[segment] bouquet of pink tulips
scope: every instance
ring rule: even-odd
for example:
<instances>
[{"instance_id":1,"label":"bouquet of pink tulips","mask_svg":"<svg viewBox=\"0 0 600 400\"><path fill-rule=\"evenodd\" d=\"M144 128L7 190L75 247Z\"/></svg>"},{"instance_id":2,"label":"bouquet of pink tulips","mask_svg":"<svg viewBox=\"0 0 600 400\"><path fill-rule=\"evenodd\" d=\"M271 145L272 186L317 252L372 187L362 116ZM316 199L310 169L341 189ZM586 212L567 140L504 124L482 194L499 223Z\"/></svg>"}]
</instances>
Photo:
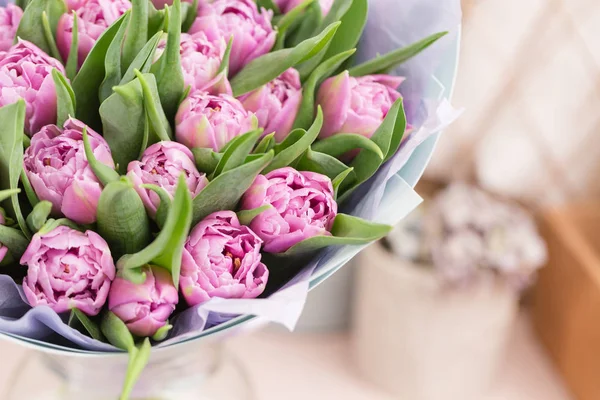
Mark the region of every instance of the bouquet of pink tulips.
<instances>
[{"instance_id":1,"label":"bouquet of pink tulips","mask_svg":"<svg viewBox=\"0 0 600 400\"><path fill-rule=\"evenodd\" d=\"M0 10L0 272L22 286L22 295L31 307L48 307L81 333L129 352L133 362L123 395L125 399L152 345L170 336L177 314L215 298L250 299L273 293L303 267L313 254L326 247L369 243L388 234L390 227L339 212L350 197L398 152L408 129L399 88L404 78L384 74L436 41L444 32L353 67L351 60L366 21L367 0L194 0L193 4L158 0L23 0Z\"/></svg>"}]
</instances>

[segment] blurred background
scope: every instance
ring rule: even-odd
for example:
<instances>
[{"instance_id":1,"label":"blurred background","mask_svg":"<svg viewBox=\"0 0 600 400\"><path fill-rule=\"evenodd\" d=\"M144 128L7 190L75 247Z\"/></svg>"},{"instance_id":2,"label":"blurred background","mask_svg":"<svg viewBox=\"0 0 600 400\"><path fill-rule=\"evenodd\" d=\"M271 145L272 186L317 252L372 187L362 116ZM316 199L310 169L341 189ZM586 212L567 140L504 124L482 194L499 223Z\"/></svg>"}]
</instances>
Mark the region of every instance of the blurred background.
<instances>
[{"instance_id":1,"label":"blurred background","mask_svg":"<svg viewBox=\"0 0 600 400\"><path fill-rule=\"evenodd\" d=\"M600 400L600 234L600 178L600 146L594 136L600 128L600 4L595 0L463 0L463 21L459 69L452 103L466 109L462 117L443 133L432 160L416 190L426 200L388 239L371 247L311 293L299 325L294 335L276 326L230 340L227 346L246 368L258 400L281 399L418 400ZM0 366L0 384L9 377L10 363ZM5 351L21 352L16 346Z\"/></svg>"}]
</instances>

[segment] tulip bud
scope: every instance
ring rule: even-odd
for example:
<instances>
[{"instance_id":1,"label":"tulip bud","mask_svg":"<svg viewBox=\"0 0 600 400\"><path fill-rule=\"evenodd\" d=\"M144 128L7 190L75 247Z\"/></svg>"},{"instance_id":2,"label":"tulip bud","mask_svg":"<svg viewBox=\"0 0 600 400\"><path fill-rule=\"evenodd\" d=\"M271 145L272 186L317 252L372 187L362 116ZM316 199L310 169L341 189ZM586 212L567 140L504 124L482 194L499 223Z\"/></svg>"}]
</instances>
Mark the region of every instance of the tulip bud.
<instances>
[{"instance_id":1,"label":"tulip bud","mask_svg":"<svg viewBox=\"0 0 600 400\"><path fill-rule=\"evenodd\" d=\"M211 3L202 4L199 9L198 16L188 32L192 34L199 32L204 32L210 41L218 41L223 38L228 39L233 36L233 41L229 67L230 74L234 75L252 60L269 52L275 43L276 33L271 24L273 13L262 8L260 12L254 0L217 0Z\"/></svg>"},{"instance_id":2,"label":"tulip bud","mask_svg":"<svg viewBox=\"0 0 600 400\"><path fill-rule=\"evenodd\" d=\"M256 298L264 291L268 278L269 272L267 268L261 261L260 253L262 241L250 228L241 225L235 213L231 211L221 211L209 215L193 229L185 245L183 252L180 281L180 288L188 304L192 306L204 303L214 297L223 298Z\"/></svg>"},{"instance_id":3,"label":"tulip bud","mask_svg":"<svg viewBox=\"0 0 600 400\"><path fill-rule=\"evenodd\" d=\"M13 44L16 32L23 13L21 8L13 4L9 4L5 7L0 7L0 52L8 51ZM0 58L2 58L1 54Z\"/></svg>"},{"instance_id":4,"label":"tulip bud","mask_svg":"<svg viewBox=\"0 0 600 400\"><path fill-rule=\"evenodd\" d=\"M274 0L274 2L279 8L281 12L285 14L289 12L298 6L305 2L305 0ZM318 0L321 10L323 16L326 16L329 12L333 4L334 0Z\"/></svg>"},{"instance_id":5,"label":"tulip bud","mask_svg":"<svg viewBox=\"0 0 600 400\"><path fill-rule=\"evenodd\" d=\"M21 97L26 103L25 131L30 136L37 132L45 125L55 123L57 114L57 99L55 85L51 73L53 67L64 74L64 68L60 62L46 54L35 45L27 41L19 39L18 43L14 45L0 57L0 107L14 103Z\"/></svg>"},{"instance_id":6,"label":"tulip bud","mask_svg":"<svg viewBox=\"0 0 600 400\"><path fill-rule=\"evenodd\" d=\"M249 226L264 242L263 250L272 253L281 253L303 240L320 235L328 235L337 213L337 204L334 199L334 193L331 180L327 176L312 172L300 172L290 167L285 167L271 172L266 175L259 175L243 197L241 203L241 210L251 210L267 205L272 206L253 219Z\"/></svg>"},{"instance_id":7,"label":"tulip bud","mask_svg":"<svg viewBox=\"0 0 600 400\"><path fill-rule=\"evenodd\" d=\"M102 237L92 231L80 232L65 226L59 226L47 233L34 235L30 243L20 261L24 265L28 266L27 276L23 281L23 288L26 298L32 306L46 305L58 313L65 312L75 307L90 316L97 315L105 304L109 291L111 283L115 276L115 267L107 244Z\"/></svg>"},{"instance_id":8,"label":"tulip bud","mask_svg":"<svg viewBox=\"0 0 600 400\"><path fill-rule=\"evenodd\" d=\"M5 246L0 242L0 263L2 262L8 251L8 248ZM6 221L5 219L4 212L4 211L1 207L0 209L0 225L4 225Z\"/></svg>"},{"instance_id":9,"label":"tulip bud","mask_svg":"<svg viewBox=\"0 0 600 400\"><path fill-rule=\"evenodd\" d=\"M144 184L154 184L164 189L172 199L175 193L180 175L184 173L187 186L194 198L208 183L206 176L198 171L195 165L193 156L190 150L182 144L175 142L159 142L149 147L143 154L141 161L132 161L128 167L128 176L133 183L149 214L154 218L160 203L160 199L154 191L140 187Z\"/></svg>"},{"instance_id":10,"label":"tulip bud","mask_svg":"<svg viewBox=\"0 0 600 400\"><path fill-rule=\"evenodd\" d=\"M324 122L319 138L325 138L338 133L355 133L370 138L382 123L393 104L401 96L397 89L405 78L386 75L375 75L359 77L351 77L347 71L328 79L321 85L318 94L317 103L323 108Z\"/></svg>"},{"instance_id":11,"label":"tulip bud","mask_svg":"<svg viewBox=\"0 0 600 400\"><path fill-rule=\"evenodd\" d=\"M274 132L277 142L281 142L290 132L297 115L302 99L302 88L298 71L292 68L290 68L280 76L267 84L258 89L239 98L246 110L254 112L258 120L259 127L264 128L264 133L268 134Z\"/></svg>"},{"instance_id":12,"label":"tulip bud","mask_svg":"<svg viewBox=\"0 0 600 400\"><path fill-rule=\"evenodd\" d=\"M226 94L215 96L204 92L196 91L186 98L180 106L175 119L176 123L176 140L190 148L211 148L217 152L236 136L246 133L256 128L253 121L254 115L245 110L240 101Z\"/></svg>"},{"instance_id":13,"label":"tulip bud","mask_svg":"<svg viewBox=\"0 0 600 400\"><path fill-rule=\"evenodd\" d=\"M93 47L96 41L104 31L126 12L131 7L131 3L127 0L87 0L83 1L70 1L68 5L70 10L74 10L78 20L77 30L78 32L78 63L80 67ZM59 51L63 59L67 60L70 50L72 41L74 18L72 13L66 13L61 16L57 27L56 40Z\"/></svg>"},{"instance_id":14,"label":"tulip bud","mask_svg":"<svg viewBox=\"0 0 600 400\"><path fill-rule=\"evenodd\" d=\"M110 311L123 320L132 334L143 337L153 336L161 327L165 326L169 317L173 312L178 302L178 291L174 284L168 271L162 268L154 266L143 267L146 278L143 284L136 284L120 277L115 278L109 294L108 306Z\"/></svg>"},{"instance_id":15,"label":"tulip bud","mask_svg":"<svg viewBox=\"0 0 600 400\"><path fill-rule=\"evenodd\" d=\"M56 216L63 215L77 223L88 224L96 221L96 210L102 187L88 163L84 150L82 132L84 124L77 120L71 118L64 123L64 130L55 125L48 125L32 137L31 142L24 155L24 168L28 178L36 194L40 200L50 201L53 205L52 213ZM114 165L109 147L104 139L91 129L87 128L92 150L98 161L112 168Z\"/></svg>"}]
</instances>

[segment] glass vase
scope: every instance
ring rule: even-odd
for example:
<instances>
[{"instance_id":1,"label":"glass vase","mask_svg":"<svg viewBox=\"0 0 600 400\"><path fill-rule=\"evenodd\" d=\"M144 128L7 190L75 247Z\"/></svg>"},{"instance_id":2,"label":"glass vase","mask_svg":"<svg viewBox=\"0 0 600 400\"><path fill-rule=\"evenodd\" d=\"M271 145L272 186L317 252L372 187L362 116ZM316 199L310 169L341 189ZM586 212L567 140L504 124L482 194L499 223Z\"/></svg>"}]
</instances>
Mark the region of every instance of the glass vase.
<instances>
[{"instance_id":1,"label":"glass vase","mask_svg":"<svg viewBox=\"0 0 600 400\"><path fill-rule=\"evenodd\" d=\"M196 341L171 347L153 350L149 361L138 381L129 400L256 400L254 391L246 370L241 362L220 343L209 343L205 341ZM26 399L45 400L119 400L128 360L125 354L93 354L61 352L47 352L32 350L24 357L22 362L15 368L6 393L0 397L4 400L22 400Z\"/></svg>"}]
</instances>

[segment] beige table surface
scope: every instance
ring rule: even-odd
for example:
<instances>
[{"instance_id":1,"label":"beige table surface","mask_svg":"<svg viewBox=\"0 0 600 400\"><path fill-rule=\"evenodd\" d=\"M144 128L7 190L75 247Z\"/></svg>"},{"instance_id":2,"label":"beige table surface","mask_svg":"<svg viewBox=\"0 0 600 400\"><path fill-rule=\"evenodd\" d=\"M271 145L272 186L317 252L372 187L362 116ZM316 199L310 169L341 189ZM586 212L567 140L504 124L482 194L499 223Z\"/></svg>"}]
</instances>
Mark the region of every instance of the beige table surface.
<instances>
[{"instance_id":1,"label":"beige table surface","mask_svg":"<svg viewBox=\"0 0 600 400\"><path fill-rule=\"evenodd\" d=\"M227 345L249 366L250 359L254 368L250 371L260 400L293 400L322 399L366 400L392 400L393 398L381 392L357 376L352 364L349 349L349 340L347 335L339 333L319 334L294 334L268 329L248 336L235 338ZM515 328L505 363L488 395L481 400L571 400L539 345L535 340L525 317L521 317ZM0 340L0 394L11 372L20 358L26 356L26 350L17 345ZM299 376L306 385L298 386Z\"/></svg>"}]
</instances>

